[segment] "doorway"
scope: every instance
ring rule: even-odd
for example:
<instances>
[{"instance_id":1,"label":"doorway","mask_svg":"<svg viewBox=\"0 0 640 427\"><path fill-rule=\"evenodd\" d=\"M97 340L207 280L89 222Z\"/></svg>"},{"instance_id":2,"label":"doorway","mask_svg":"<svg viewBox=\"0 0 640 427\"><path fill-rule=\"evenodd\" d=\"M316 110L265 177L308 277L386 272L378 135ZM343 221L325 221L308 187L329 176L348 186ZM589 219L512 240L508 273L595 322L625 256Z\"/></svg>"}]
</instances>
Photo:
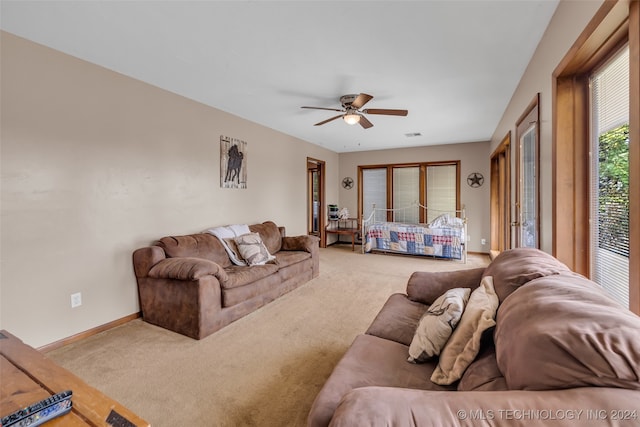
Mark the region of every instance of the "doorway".
<instances>
[{"instance_id":1,"label":"doorway","mask_svg":"<svg viewBox=\"0 0 640 427\"><path fill-rule=\"evenodd\" d=\"M316 236L320 238L320 246L324 247L325 238L324 234L325 230L324 226L325 222L325 162L317 159L307 158L307 206L308 218L307 222L308 234Z\"/></svg>"},{"instance_id":2,"label":"doorway","mask_svg":"<svg viewBox=\"0 0 640 427\"><path fill-rule=\"evenodd\" d=\"M516 190L516 220L514 224L515 228L516 247L523 247L540 248L539 193L539 137L540 133L539 126L539 94L537 94L517 124L516 131L516 175L517 179Z\"/></svg>"},{"instance_id":3,"label":"doorway","mask_svg":"<svg viewBox=\"0 0 640 427\"><path fill-rule=\"evenodd\" d=\"M511 157L510 155L511 135L510 131L504 138L491 157L491 243L490 252L492 259L501 252L511 248Z\"/></svg>"}]
</instances>

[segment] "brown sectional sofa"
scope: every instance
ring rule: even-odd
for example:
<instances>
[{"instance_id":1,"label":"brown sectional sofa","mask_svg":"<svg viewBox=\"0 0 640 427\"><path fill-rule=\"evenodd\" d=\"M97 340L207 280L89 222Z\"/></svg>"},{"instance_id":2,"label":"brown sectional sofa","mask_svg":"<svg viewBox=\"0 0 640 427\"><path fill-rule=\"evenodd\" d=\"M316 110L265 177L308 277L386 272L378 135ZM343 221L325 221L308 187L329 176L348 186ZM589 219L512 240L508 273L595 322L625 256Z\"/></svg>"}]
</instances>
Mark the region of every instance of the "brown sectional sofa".
<instances>
[{"instance_id":1,"label":"brown sectional sofa","mask_svg":"<svg viewBox=\"0 0 640 427\"><path fill-rule=\"evenodd\" d=\"M488 267L441 273L416 272L410 277L405 294L394 294L387 301L365 334L359 335L335 368L313 403L308 419L308 426L474 426L479 425L512 426L640 425L640 318L611 299L599 285L573 272L550 255L534 249L515 249L501 253ZM409 346L419 321L432 302L449 289L461 287L477 289L485 276L491 276L499 302L495 326L483 333L479 353L464 372L461 379L450 385L437 385L429 379L439 363L437 357L419 365L407 362Z\"/></svg>"},{"instance_id":2,"label":"brown sectional sofa","mask_svg":"<svg viewBox=\"0 0 640 427\"><path fill-rule=\"evenodd\" d=\"M275 256L275 261L264 265L240 266L232 263L224 247L218 238L206 232L188 235L163 237L155 245L138 249L133 254L133 263L138 285L140 302L143 319L148 322L196 339L201 339L303 284L319 275L319 241L317 237L304 235L292 237L285 236L285 228L269 221L248 226L251 232L258 233L270 254Z\"/></svg>"}]
</instances>

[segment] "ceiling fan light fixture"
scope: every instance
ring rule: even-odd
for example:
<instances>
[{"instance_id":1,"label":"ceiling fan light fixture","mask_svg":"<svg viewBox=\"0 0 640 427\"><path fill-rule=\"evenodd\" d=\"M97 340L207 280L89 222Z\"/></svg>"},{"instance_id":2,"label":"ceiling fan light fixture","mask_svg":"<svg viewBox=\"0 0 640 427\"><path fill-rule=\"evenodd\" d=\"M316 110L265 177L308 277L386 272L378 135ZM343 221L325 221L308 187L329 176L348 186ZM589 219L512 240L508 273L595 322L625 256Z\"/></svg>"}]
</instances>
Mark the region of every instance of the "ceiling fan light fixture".
<instances>
[{"instance_id":1,"label":"ceiling fan light fixture","mask_svg":"<svg viewBox=\"0 0 640 427\"><path fill-rule=\"evenodd\" d=\"M354 125L360 122L360 115L358 114L350 113L344 115L343 118L346 123L350 125Z\"/></svg>"}]
</instances>

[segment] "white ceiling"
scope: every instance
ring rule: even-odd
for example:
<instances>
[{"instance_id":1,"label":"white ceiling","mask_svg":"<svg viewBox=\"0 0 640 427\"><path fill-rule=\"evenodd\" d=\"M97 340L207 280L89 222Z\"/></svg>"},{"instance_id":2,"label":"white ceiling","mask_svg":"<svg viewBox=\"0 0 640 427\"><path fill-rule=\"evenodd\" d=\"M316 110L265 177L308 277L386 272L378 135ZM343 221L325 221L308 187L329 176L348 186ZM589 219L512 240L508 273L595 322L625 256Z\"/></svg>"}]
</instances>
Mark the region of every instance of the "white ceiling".
<instances>
[{"instance_id":1,"label":"white ceiling","mask_svg":"<svg viewBox=\"0 0 640 427\"><path fill-rule=\"evenodd\" d=\"M58 1L1 0L1 28L6 31L318 145L340 152L480 141L489 141L556 7L559 0L323 1ZM328 111L299 109L304 105L338 108L340 95L363 92L375 96L365 108L409 109L408 117L368 115L374 126L368 130L336 120L321 126L312 125L339 113ZM419 132L421 136L407 138L406 134Z\"/></svg>"}]
</instances>

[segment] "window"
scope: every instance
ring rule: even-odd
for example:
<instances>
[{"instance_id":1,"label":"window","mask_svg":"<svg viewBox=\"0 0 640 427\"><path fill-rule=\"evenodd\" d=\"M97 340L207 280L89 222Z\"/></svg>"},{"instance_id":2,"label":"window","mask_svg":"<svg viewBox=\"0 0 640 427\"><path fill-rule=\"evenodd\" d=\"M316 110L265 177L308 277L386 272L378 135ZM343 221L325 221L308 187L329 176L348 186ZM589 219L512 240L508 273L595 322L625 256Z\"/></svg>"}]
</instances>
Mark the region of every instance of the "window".
<instances>
[{"instance_id":1,"label":"window","mask_svg":"<svg viewBox=\"0 0 640 427\"><path fill-rule=\"evenodd\" d=\"M605 125L597 132L591 127L591 94L590 85L594 76L627 44L629 50L628 81L629 89L628 118L629 219L640 218L640 159L640 1L627 2L604 2L591 21L553 73L554 91L553 125L554 129L553 152L553 254L575 271L595 279L596 270L593 251L600 243L599 232L594 234L594 226L589 225L593 218L596 222L602 217L599 199L596 217L592 218L594 214L591 180L592 173L596 168L589 158L595 143L594 137L598 140L598 163L601 143L608 144L600 138L617 128ZM629 263L626 290L628 294L628 308L640 315L640 263ZM629 220L628 259L640 259L640 221ZM604 244L609 250L612 245Z\"/></svg>"},{"instance_id":2,"label":"window","mask_svg":"<svg viewBox=\"0 0 640 427\"><path fill-rule=\"evenodd\" d=\"M396 208L408 207L400 211L395 211L393 221L412 223L419 223L419 206L409 207L418 203L420 191L420 172L419 167L392 167L393 178L393 206Z\"/></svg>"},{"instance_id":3,"label":"window","mask_svg":"<svg viewBox=\"0 0 640 427\"><path fill-rule=\"evenodd\" d=\"M427 222L438 216L436 210L447 211L454 211L460 209L459 198L459 160L448 162L363 166L359 166L359 175L362 183L359 196L359 211L363 213L365 219L371 215L374 203L376 208L389 209L396 209L407 208L400 211L389 212L387 218L377 218L377 219L412 223ZM418 207L410 207L417 202L435 210L428 213L430 218L423 218L424 214Z\"/></svg>"},{"instance_id":4,"label":"window","mask_svg":"<svg viewBox=\"0 0 640 427\"><path fill-rule=\"evenodd\" d=\"M387 204L387 168L372 168L362 170L361 174L362 176L362 194L361 198L363 208L359 210L363 213L365 220L373 213L373 207L382 208L386 208Z\"/></svg>"},{"instance_id":5,"label":"window","mask_svg":"<svg viewBox=\"0 0 640 427\"><path fill-rule=\"evenodd\" d=\"M591 78L591 166L590 172L591 180L590 210L591 214L591 278L608 290L611 295L626 307L629 303L629 113L629 50L626 46L615 58L593 74Z\"/></svg>"},{"instance_id":6,"label":"window","mask_svg":"<svg viewBox=\"0 0 640 427\"><path fill-rule=\"evenodd\" d=\"M458 209L458 194L456 190L458 177L457 169L457 165L432 165L426 167L427 174L426 189L426 206L434 211L427 212L429 216L425 222L429 222L439 215L439 211L454 211Z\"/></svg>"}]
</instances>

